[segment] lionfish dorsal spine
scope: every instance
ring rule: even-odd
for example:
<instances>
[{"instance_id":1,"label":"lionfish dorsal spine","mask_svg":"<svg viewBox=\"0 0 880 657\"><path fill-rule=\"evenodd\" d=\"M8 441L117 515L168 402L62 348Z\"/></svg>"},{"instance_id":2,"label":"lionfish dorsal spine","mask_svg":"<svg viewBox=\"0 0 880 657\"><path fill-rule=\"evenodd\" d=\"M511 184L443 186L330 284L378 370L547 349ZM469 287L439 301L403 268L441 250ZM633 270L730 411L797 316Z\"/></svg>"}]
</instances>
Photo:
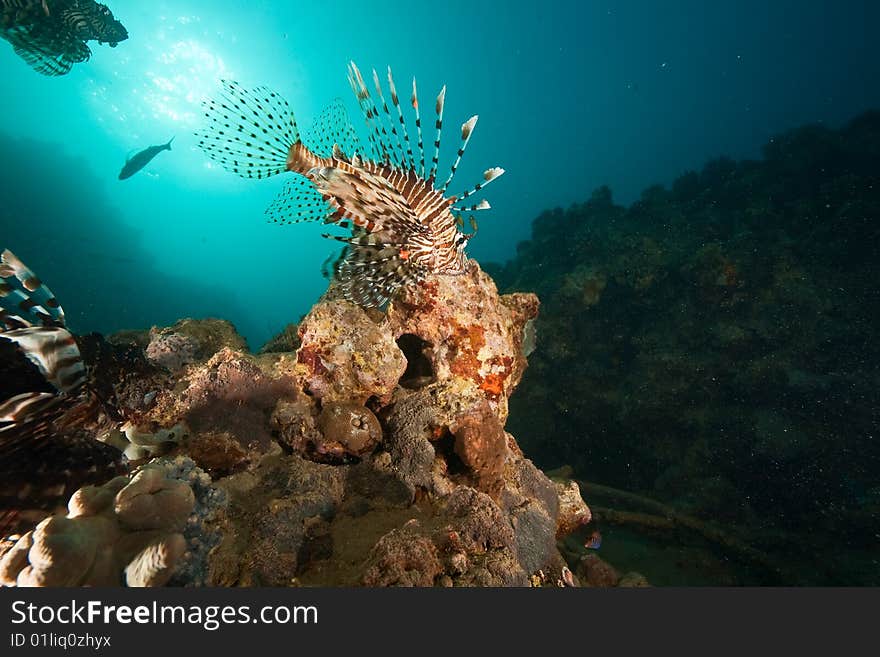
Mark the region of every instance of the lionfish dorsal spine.
<instances>
[{"instance_id":1,"label":"lionfish dorsal spine","mask_svg":"<svg viewBox=\"0 0 880 657\"><path fill-rule=\"evenodd\" d=\"M394 165L401 169L405 169L407 165L403 145L384 96L377 71L373 68L373 79L378 98L382 106L385 117L389 126L390 132L396 139L391 143Z\"/></svg>"},{"instance_id":2,"label":"lionfish dorsal spine","mask_svg":"<svg viewBox=\"0 0 880 657\"><path fill-rule=\"evenodd\" d=\"M432 160L432 166L427 179L433 182L436 176L439 159L444 108L445 100L446 86L444 85L438 95L435 103L436 123L435 121L436 135L434 145L434 154Z\"/></svg>"},{"instance_id":3,"label":"lionfish dorsal spine","mask_svg":"<svg viewBox=\"0 0 880 657\"><path fill-rule=\"evenodd\" d=\"M456 158L452 166L448 177L442 186L439 190L441 193L445 192L449 185L452 181L469 142L472 133L478 119L478 115L474 115L463 124L461 130L461 144L457 153Z\"/></svg>"},{"instance_id":4,"label":"lionfish dorsal spine","mask_svg":"<svg viewBox=\"0 0 880 657\"><path fill-rule=\"evenodd\" d=\"M418 148L420 155L419 176L425 178L425 157L423 137L420 113L417 91L417 86L415 76L412 82L412 91L411 102L415 115L415 122L417 130Z\"/></svg>"},{"instance_id":5,"label":"lionfish dorsal spine","mask_svg":"<svg viewBox=\"0 0 880 657\"><path fill-rule=\"evenodd\" d=\"M487 185L505 173L505 169L498 167L494 167L485 171L483 175L483 181L479 182L472 188L454 197L455 201L457 202L465 199L484 188Z\"/></svg>"},{"instance_id":6,"label":"lionfish dorsal spine","mask_svg":"<svg viewBox=\"0 0 880 657\"><path fill-rule=\"evenodd\" d=\"M392 148L386 131L374 102L359 70L354 62L349 63L349 80L358 100L367 123L372 132L375 151L378 159L386 164L392 165Z\"/></svg>"},{"instance_id":7,"label":"lionfish dorsal spine","mask_svg":"<svg viewBox=\"0 0 880 657\"><path fill-rule=\"evenodd\" d=\"M463 213L470 212L488 210L492 208L487 200L484 199L479 202L470 206L460 207L454 207L452 208L454 211Z\"/></svg>"},{"instance_id":8,"label":"lionfish dorsal spine","mask_svg":"<svg viewBox=\"0 0 880 657\"><path fill-rule=\"evenodd\" d=\"M388 82L392 103L397 110L399 122L406 146L406 165L409 170L415 170L415 165L412 148L402 108L400 104L395 84L393 79L391 67L389 65L388 70Z\"/></svg>"}]
</instances>

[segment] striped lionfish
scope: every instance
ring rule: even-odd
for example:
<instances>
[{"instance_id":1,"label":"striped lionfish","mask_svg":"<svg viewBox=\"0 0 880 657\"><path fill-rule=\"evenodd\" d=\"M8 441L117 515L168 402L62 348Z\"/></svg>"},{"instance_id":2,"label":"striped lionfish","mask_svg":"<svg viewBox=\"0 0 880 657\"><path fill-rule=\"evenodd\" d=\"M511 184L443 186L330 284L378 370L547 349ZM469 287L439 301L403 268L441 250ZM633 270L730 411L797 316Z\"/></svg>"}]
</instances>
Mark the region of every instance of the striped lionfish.
<instances>
[{"instance_id":1,"label":"striped lionfish","mask_svg":"<svg viewBox=\"0 0 880 657\"><path fill-rule=\"evenodd\" d=\"M118 43L128 38L128 33L106 5L89 0L0 0L0 35L11 43L15 52L35 70L45 75L54 76L67 74L74 64L87 61L92 54L85 42L93 40L115 47Z\"/></svg>"},{"instance_id":2,"label":"striped lionfish","mask_svg":"<svg viewBox=\"0 0 880 657\"><path fill-rule=\"evenodd\" d=\"M67 329L63 310L48 287L10 251L4 250L0 256L0 498L0 530L10 523L6 513L26 502L23 496L37 494L53 500L58 492L98 478L104 473L115 473L119 463L117 451L88 437L76 436L76 429L104 411L107 416L115 413L95 394L75 336ZM29 493L25 489L39 489Z\"/></svg>"},{"instance_id":3,"label":"striped lionfish","mask_svg":"<svg viewBox=\"0 0 880 657\"><path fill-rule=\"evenodd\" d=\"M294 115L285 99L263 86L249 90L232 81L223 81L223 94L204 103L208 126L196 133L202 150L225 168L245 178L264 178L287 172L297 173L266 212L272 222L284 224L311 221L329 222L351 230L351 236L326 236L348 245L335 269L336 279L347 299L366 307L384 306L399 288L418 282L430 273L460 274L467 270L466 244L473 235L460 232L461 213L489 209L487 200L465 207L463 202L505 171L498 167L486 170L480 183L466 191L453 196L445 195L470 139L478 117L473 116L461 126L461 144L445 182L436 184L446 87L441 89L435 103L436 129L433 158L427 174L416 80L412 84L411 104L415 115L418 158L414 154L403 112L390 67L387 74L388 91L397 116L392 116L377 73L373 70L375 101L355 63L349 64L349 80L368 128L371 156L366 155L339 99L322 112L310 131L301 138Z\"/></svg>"}]
</instances>

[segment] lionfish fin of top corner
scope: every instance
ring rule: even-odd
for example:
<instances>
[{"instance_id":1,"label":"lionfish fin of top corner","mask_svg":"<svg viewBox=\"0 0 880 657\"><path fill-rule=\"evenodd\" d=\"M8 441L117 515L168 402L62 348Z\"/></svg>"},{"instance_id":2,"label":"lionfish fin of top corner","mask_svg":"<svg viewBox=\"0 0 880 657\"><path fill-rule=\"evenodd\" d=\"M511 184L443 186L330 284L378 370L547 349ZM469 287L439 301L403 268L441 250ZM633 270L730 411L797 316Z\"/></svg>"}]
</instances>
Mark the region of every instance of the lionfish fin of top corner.
<instances>
[{"instance_id":1,"label":"lionfish fin of top corner","mask_svg":"<svg viewBox=\"0 0 880 657\"><path fill-rule=\"evenodd\" d=\"M56 392L36 391L25 391L0 402L0 451L7 453L27 444L43 439L51 433L52 422L63 412L67 404L86 384L87 372L74 336L66 328L63 310L49 288L17 257L8 249L0 253L0 328L0 339L14 343L18 349L39 371Z\"/></svg>"}]
</instances>

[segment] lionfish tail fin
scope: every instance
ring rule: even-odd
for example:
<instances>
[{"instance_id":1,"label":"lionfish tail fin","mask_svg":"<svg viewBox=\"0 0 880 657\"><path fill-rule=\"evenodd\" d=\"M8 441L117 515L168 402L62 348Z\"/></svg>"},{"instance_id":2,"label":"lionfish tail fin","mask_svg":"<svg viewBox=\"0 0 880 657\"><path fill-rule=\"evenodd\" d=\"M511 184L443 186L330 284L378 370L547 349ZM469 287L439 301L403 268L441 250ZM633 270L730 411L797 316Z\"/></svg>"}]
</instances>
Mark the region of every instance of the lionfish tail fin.
<instances>
[{"instance_id":1,"label":"lionfish tail fin","mask_svg":"<svg viewBox=\"0 0 880 657\"><path fill-rule=\"evenodd\" d=\"M10 250L4 250L0 255L0 329L9 330L30 327L36 324L44 326L63 327L65 323L64 312L51 290L18 258Z\"/></svg>"},{"instance_id":2,"label":"lionfish tail fin","mask_svg":"<svg viewBox=\"0 0 880 657\"><path fill-rule=\"evenodd\" d=\"M294 115L286 100L273 91L265 87L246 89L236 82L223 80L223 90L216 99L205 101L203 106L208 125L195 133L200 148L212 159L228 170L244 178L264 178L282 173L288 169L287 162L290 149L301 140Z\"/></svg>"}]
</instances>

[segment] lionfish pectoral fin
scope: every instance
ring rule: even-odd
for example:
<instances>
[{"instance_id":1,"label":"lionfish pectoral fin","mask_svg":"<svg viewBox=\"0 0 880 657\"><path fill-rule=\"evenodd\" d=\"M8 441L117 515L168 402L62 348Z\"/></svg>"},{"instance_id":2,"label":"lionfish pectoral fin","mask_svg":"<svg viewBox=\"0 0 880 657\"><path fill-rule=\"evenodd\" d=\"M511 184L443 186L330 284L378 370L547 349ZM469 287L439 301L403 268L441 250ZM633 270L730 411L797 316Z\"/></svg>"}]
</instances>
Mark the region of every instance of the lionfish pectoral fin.
<instances>
[{"instance_id":1,"label":"lionfish pectoral fin","mask_svg":"<svg viewBox=\"0 0 880 657\"><path fill-rule=\"evenodd\" d=\"M51 433L53 420L61 414L72 396L86 384L87 373L75 339L65 327L64 314L53 293L27 266L10 251L6 250L0 254L0 328L0 338L13 342L21 353L36 366L46 380L58 392L36 391L25 391L0 402L0 451L6 452L42 438Z\"/></svg>"},{"instance_id":2,"label":"lionfish pectoral fin","mask_svg":"<svg viewBox=\"0 0 880 657\"><path fill-rule=\"evenodd\" d=\"M0 406L3 419L12 418L7 422L0 423L0 461L8 458L12 454L22 448L37 444L51 437L54 432L54 423L69 408L70 398L49 393L26 393L9 399Z\"/></svg>"},{"instance_id":3,"label":"lionfish pectoral fin","mask_svg":"<svg viewBox=\"0 0 880 657\"><path fill-rule=\"evenodd\" d=\"M65 328L47 326L45 327L29 327L2 332L0 337L15 342L19 349L39 370L46 380L60 392L70 393L78 389L85 383L87 376L85 366L75 339Z\"/></svg>"},{"instance_id":4,"label":"lionfish pectoral fin","mask_svg":"<svg viewBox=\"0 0 880 657\"><path fill-rule=\"evenodd\" d=\"M58 52L58 48L43 36L31 34L31 29L19 27L3 31L3 37L12 44L14 52L34 70L39 73L49 76L59 76L70 72L75 61L69 52Z\"/></svg>"},{"instance_id":5,"label":"lionfish pectoral fin","mask_svg":"<svg viewBox=\"0 0 880 657\"><path fill-rule=\"evenodd\" d=\"M264 212L268 222L283 225L317 221L327 222L334 210L324 199L307 178L297 174L287 180L284 187Z\"/></svg>"},{"instance_id":6,"label":"lionfish pectoral fin","mask_svg":"<svg viewBox=\"0 0 880 657\"><path fill-rule=\"evenodd\" d=\"M28 392L13 396L0 404L0 423L17 423L22 422L57 403L57 395L50 392Z\"/></svg>"},{"instance_id":7,"label":"lionfish pectoral fin","mask_svg":"<svg viewBox=\"0 0 880 657\"><path fill-rule=\"evenodd\" d=\"M204 113L208 121L207 127L196 132L199 147L212 159L228 170L245 178L264 178L288 171L287 161L291 148L301 140L294 115L287 102L275 92L265 87L246 89L236 82L223 80L223 90L216 99L209 100L204 103Z\"/></svg>"},{"instance_id":8,"label":"lionfish pectoral fin","mask_svg":"<svg viewBox=\"0 0 880 657\"><path fill-rule=\"evenodd\" d=\"M336 268L336 281L342 290L346 299L363 307L382 307L390 301L398 289L418 279L418 273L405 258L401 256L401 246L375 242L370 235L357 238L345 238L326 235L324 236L349 243L347 252Z\"/></svg>"},{"instance_id":9,"label":"lionfish pectoral fin","mask_svg":"<svg viewBox=\"0 0 880 657\"><path fill-rule=\"evenodd\" d=\"M320 193L334 208L337 219L348 218L357 226L364 227L370 232L388 231L397 237L425 230L408 201L386 178L363 169L344 170L338 167L313 168L307 175Z\"/></svg>"},{"instance_id":10,"label":"lionfish pectoral fin","mask_svg":"<svg viewBox=\"0 0 880 657\"><path fill-rule=\"evenodd\" d=\"M347 254L347 248L345 246L339 250L330 254L322 264L321 271L323 277L329 280L333 280L339 267Z\"/></svg>"},{"instance_id":11,"label":"lionfish pectoral fin","mask_svg":"<svg viewBox=\"0 0 880 657\"><path fill-rule=\"evenodd\" d=\"M0 255L0 327L7 330L33 326L36 323L45 326L65 326L64 312L51 290L18 258L10 250L4 250Z\"/></svg>"}]
</instances>

